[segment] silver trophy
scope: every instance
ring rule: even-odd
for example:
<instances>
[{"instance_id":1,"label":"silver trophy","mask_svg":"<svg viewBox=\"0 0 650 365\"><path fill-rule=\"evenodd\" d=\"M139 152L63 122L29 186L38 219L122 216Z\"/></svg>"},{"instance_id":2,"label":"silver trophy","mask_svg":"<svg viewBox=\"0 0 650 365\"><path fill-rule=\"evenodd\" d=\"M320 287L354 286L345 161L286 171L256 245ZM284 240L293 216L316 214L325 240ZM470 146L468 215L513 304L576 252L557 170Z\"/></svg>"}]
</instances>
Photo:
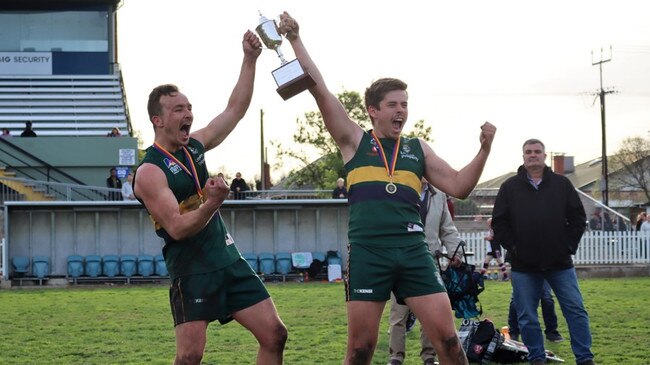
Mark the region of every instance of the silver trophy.
<instances>
[{"instance_id":1,"label":"silver trophy","mask_svg":"<svg viewBox=\"0 0 650 365\"><path fill-rule=\"evenodd\" d=\"M280 47L283 41L276 22L265 17L260 13L260 19L256 31L262 41L267 48L275 51L280 59L282 66L271 72L278 86L277 91L284 100L286 100L307 89L315 85L315 83L311 76L305 72L297 59L287 62L283 55Z\"/></svg>"}]
</instances>

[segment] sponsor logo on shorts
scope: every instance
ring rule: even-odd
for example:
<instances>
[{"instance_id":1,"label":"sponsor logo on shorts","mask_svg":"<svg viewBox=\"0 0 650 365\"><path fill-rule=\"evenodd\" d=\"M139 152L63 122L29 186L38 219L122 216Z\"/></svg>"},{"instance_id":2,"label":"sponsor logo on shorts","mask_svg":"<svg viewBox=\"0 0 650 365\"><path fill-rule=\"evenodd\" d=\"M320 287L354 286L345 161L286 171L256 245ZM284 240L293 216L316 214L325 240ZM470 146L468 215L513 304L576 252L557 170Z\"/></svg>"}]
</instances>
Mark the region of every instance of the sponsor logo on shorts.
<instances>
[{"instance_id":1,"label":"sponsor logo on shorts","mask_svg":"<svg viewBox=\"0 0 650 365\"><path fill-rule=\"evenodd\" d=\"M204 303L208 301L208 299L204 298L194 298L196 299L192 299L191 301L193 304L197 304Z\"/></svg>"},{"instance_id":2,"label":"sponsor logo on shorts","mask_svg":"<svg viewBox=\"0 0 650 365\"><path fill-rule=\"evenodd\" d=\"M353 292L357 294L372 294L374 292L373 289L353 289Z\"/></svg>"},{"instance_id":3,"label":"sponsor logo on shorts","mask_svg":"<svg viewBox=\"0 0 650 365\"><path fill-rule=\"evenodd\" d=\"M407 226L407 231L410 232L422 232L423 230L423 229L420 225L413 223L408 223Z\"/></svg>"}]
</instances>

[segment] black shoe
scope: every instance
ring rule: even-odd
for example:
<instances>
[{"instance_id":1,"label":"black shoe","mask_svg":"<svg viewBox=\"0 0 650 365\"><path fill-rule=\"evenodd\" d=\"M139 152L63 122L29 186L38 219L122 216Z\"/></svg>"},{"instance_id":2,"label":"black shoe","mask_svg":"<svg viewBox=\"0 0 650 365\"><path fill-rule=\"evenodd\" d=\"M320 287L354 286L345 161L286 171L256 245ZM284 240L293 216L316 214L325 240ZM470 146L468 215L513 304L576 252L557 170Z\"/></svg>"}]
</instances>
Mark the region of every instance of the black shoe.
<instances>
[{"instance_id":1,"label":"black shoe","mask_svg":"<svg viewBox=\"0 0 650 365\"><path fill-rule=\"evenodd\" d=\"M541 365L546 364L546 361L543 359L537 359L530 363L530 365Z\"/></svg>"},{"instance_id":2,"label":"black shoe","mask_svg":"<svg viewBox=\"0 0 650 365\"><path fill-rule=\"evenodd\" d=\"M398 360L394 359L392 360L390 360L387 365L402 365L402 362Z\"/></svg>"},{"instance_id":3,"label":"black shoe","mask_svg":"<svg viewBox=\"0 0 650 365\"><path fill-rule=\"evenodd\" d=\"M517 333L512 333L511 331L510 335L510 339L514 340L515 341L519 341L519 334Z\"/></svg>"},{"instance_id":4,"label":"black shoe","mask_svg":"<svg viewBox=\"0 0 650 365\"><path fill-rule=\"evenodd\" d=\"M439 365L439 362L434 359L428 359L422 363L424 364L422 365Z\"/></svg>"},{"instance_id":5,"label":"black shoe","mask_svg":"<svg viewBox=\"0 0 650 365\"><path fill-rule=\"evenodd\" d=\"M593 360L589 360L582 362L576 364L579 365L596 365Z\"/></svg>"},{"instance_id":6,"label":"black shoe","mask_svg":"<svg viewBox=\"0 0 650 365\"><path fill-rule=\"evenodd\" d=\"M414 326L416 321L416 317L414 313L410 311L409 311L406 322L405 326L406 330L407 333L411 331Z\"/></svg>"},{"instance_id":7,"label":"black shoe","mask_svg":"<svg viewBox=\"0 0 650 365\"><path fill-rule=\"evenodd\" d=\"M564 338L557 332L553 332L551 333L547 333L546 335L546 339L551 342L558 343L564 341Z\"/></svg>"}]
</instances>

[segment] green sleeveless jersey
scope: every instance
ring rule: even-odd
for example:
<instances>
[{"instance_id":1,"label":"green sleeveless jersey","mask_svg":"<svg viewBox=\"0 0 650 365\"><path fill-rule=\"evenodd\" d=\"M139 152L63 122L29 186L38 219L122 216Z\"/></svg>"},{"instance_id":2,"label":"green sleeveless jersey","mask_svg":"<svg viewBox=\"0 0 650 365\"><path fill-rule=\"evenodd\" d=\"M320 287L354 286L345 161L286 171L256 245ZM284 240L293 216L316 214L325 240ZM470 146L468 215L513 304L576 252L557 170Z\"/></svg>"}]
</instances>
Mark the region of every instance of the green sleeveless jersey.
<instances>
[{"instance_id":1,"label":"green sleeveless jersey","mask_svg":"<svg viewBox=\"0 0 650 365\"><path fill-rule=\"evenodd\" d=\"M232 238L228 232L218 210L205 228L194 236L181 240L174 240L158 223L154 221L155 230L157 235L164 239L163 254L171 279L186 275L205 273L217 270L229 265L236 261L240 256ZM152 146L146 149L146 154L141 163L149 163L157 166L164 172L169 187L174 194L178 203L181 214L198 208L200 202L193 178L182 169L179 165ZM187 147L194 162L201 186L204 186L208 178L208 173L204 157L205 150L202 144L191 137ZM181 149L172 154L191 171L189 162Z\"/></svg>"},{"instance_id":2,"label":"green sleeveless jersey","mask_svg":"<svg viewBox=\"0 0 650 365\"><path fill-rule=\"evenodd\" d=\"M424 170L424 155L418 138L400 137L400 145L392 181L397 189L391 194L386 187L391 181L382 159L378 152L379 147L368 131L364 133L358 148L352 159L345 164L349 196L350 209L348 239L351 244L356 243L375 246L390 247L400 247L424 242L423 226L419 212L421 180ZM379 139L390 167L396 140L385 138Z\"/></svg>"}]
</instances>

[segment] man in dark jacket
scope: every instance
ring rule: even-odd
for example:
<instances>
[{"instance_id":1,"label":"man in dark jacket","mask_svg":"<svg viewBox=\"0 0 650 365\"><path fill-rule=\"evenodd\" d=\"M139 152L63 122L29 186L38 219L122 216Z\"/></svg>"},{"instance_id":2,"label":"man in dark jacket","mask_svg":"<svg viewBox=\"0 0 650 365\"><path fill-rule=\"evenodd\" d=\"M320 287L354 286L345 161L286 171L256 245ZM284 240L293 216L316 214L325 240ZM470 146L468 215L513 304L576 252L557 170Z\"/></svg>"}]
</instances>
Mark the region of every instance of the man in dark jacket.
<instances>
[{"instance_id":1,"label":"man in dark jacket","mask_svg":"<svg viewBox=\"0 0 650 365\"><path fill-rule=\"evenodd\" d=\"M529 351L528 359L532 365L544 364L546 360L543 335L536 310L541 297L544 280L548 281L556 295L569 329L572 350L578 365L594 365L591 349L591 335L588 315L584 306L571 256L575 253L586 226L586 213L578 195L568 178L554 173L545 164L546 157L544 143L532 138L523 144L523 165L519 167L517 175L506 180L499 190L494 207L492 225L496 238L512 255L512 279L513 295L522 339Z\"/></svg>"}]
</instances>

